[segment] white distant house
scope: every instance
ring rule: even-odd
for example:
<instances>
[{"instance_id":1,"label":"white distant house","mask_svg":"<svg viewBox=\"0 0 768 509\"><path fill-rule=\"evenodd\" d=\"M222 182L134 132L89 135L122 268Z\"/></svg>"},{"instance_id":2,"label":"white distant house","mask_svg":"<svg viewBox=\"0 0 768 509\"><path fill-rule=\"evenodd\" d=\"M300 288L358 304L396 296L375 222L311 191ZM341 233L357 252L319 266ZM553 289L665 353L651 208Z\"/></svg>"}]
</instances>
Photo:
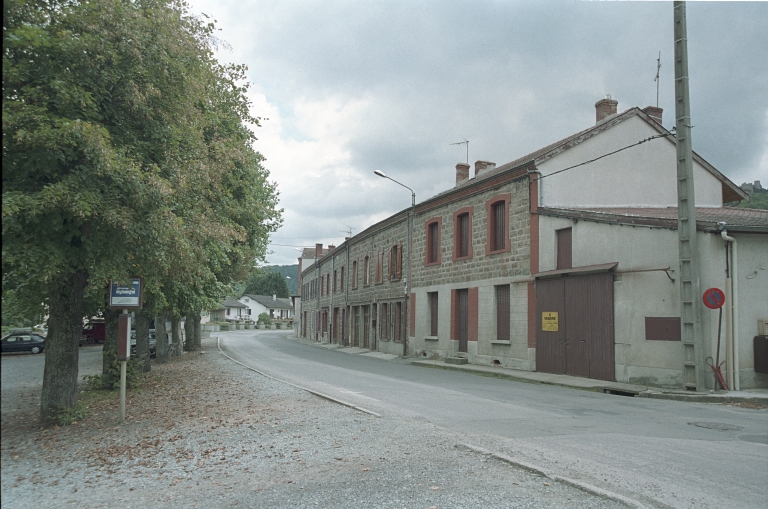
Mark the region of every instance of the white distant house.
<instances>
[{"instance_id":1,"label":"white distant house","mask_svg":"<svg viewBox=\"0 0 768 509\"><path fill-rule=\"evenodd\" d=\"M211 315L210 321L238 321L246 318L248 309L245 305L234 299L228 298L222 301L217 309L211 310L210 317Z\"/></svg>"},{"instance_id":2,"label":"white distant house","mask_svg":"<svg viewBox=\"0 0 768 509\"><path fill-rule=\"evenodd\" d=\"M270 296L245 294L237 301L246 307L242 313L250 318L247 319L256 320L261 313L266 313L274 320L284 321L293 320L294 314L294 308L290 299L278 298L274 294Z\"/></svg>"}]
</instances>

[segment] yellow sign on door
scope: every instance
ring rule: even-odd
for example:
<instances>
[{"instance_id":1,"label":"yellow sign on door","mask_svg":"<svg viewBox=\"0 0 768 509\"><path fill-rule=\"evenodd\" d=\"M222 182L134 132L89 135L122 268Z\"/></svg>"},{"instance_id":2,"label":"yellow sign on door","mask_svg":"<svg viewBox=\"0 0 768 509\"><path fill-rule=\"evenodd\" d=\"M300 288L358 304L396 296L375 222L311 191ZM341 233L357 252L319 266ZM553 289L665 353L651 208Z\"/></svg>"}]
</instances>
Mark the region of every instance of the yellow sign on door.
<instances>
[{"instance_id":1,"label":"yellow sign on door","mask_svg":"<svg viewBox=\"0 0 768 509\"><path fill-rule=\"evenodd\" d=\"M556 332L559 330L558 325L558 312L542 312L542 330L545 331Z\"/></svg>"}]
</instances>

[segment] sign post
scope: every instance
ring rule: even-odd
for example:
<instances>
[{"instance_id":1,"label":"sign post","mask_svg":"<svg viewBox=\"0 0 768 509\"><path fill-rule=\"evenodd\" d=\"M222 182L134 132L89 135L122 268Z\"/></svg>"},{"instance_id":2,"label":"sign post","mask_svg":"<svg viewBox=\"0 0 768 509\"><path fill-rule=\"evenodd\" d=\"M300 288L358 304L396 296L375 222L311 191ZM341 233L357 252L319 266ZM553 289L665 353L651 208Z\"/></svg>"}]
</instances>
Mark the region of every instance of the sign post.
<instances>
[{"instance_id":1,"label":"sign post","mask_svg":"<svg viewBox=\"0 0 768 509\"><path fill-rule=\"evenodd\" d=\"M120 423L125 422L125 409L127 374L127 362L130 358L130 346L131 316L128 310L138 310L142 308L143 286L143 279L138 278L129 278L129 284L125 285L112 281L110 285L108 309L121 309L122 313L118 319L118 359L120 363Z\"/></svg>"},{"instance_id":2,"label":"sign post","mask_svg":"<svg viewBox=\"0 0 768 509\"><path fill-rule=\"evenodd\" d=\"M728 392L728 387L725 382L720 368L719 357L721 332L722 318L722 307L725 302L725 295L720 289L712 287L706 290L703 295L703 302L706 307L710 309L719 309L719 311L717 345L714 365L711 362L711 356L706 359L715 374L715 388L716 390L718 381L722 388Z\"/></svg>"}]
</instances>

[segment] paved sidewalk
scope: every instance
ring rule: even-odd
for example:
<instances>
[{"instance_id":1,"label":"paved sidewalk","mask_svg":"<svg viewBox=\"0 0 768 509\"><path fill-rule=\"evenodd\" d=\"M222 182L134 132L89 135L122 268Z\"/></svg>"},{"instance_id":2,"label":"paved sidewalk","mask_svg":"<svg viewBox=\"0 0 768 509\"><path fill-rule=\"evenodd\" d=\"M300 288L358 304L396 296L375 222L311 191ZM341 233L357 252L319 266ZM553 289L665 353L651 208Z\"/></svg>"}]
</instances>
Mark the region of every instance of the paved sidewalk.
<instances>
[{"instance_id":1,"label":"paved sidewalk","mask_svg":"<svg viewBox=\"0 0 768 509\"><path fill-rule=\"evenodd\" d=\"M554 385L583 390L649 398L708 403L744 403L768 405L768 388L725 392L693 392L680 389L670 389L576 377L571 376L518 370L496 366L466 364L462 365L448 364L442 361L414 359L410 364L432 368L468 372L483 376L489 376L522 382ZM372 357L375 352L357 347L342 347L336 344L322 343L289 335L288 338L305 344L352 354L365 354ZM380 354L374 357L390 360L399 358L397 355Z\"/></svg>"}]
</instances>

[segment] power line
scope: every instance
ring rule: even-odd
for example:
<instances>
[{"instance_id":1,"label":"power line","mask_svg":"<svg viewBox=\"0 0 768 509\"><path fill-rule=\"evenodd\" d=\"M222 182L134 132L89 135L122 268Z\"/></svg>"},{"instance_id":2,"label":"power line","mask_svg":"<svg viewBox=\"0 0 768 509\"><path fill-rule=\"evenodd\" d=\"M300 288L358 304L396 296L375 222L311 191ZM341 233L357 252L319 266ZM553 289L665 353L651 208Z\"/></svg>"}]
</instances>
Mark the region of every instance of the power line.
<instances>
[{"instance_id":1,"label":"power line","mask_svg":"<svg viewBox=\"0 0 768 509\"><path fill-rule=\"evenodd\" d=\"M575 168L586 165L606 157L655 139L668 137L674 133L666 133L647 138L635 143L616 150L605 154L593 159L550 173L546 175L541 176L533 180L540 180L544 178L564 172Z\"/></svg>"}]
</instances>

